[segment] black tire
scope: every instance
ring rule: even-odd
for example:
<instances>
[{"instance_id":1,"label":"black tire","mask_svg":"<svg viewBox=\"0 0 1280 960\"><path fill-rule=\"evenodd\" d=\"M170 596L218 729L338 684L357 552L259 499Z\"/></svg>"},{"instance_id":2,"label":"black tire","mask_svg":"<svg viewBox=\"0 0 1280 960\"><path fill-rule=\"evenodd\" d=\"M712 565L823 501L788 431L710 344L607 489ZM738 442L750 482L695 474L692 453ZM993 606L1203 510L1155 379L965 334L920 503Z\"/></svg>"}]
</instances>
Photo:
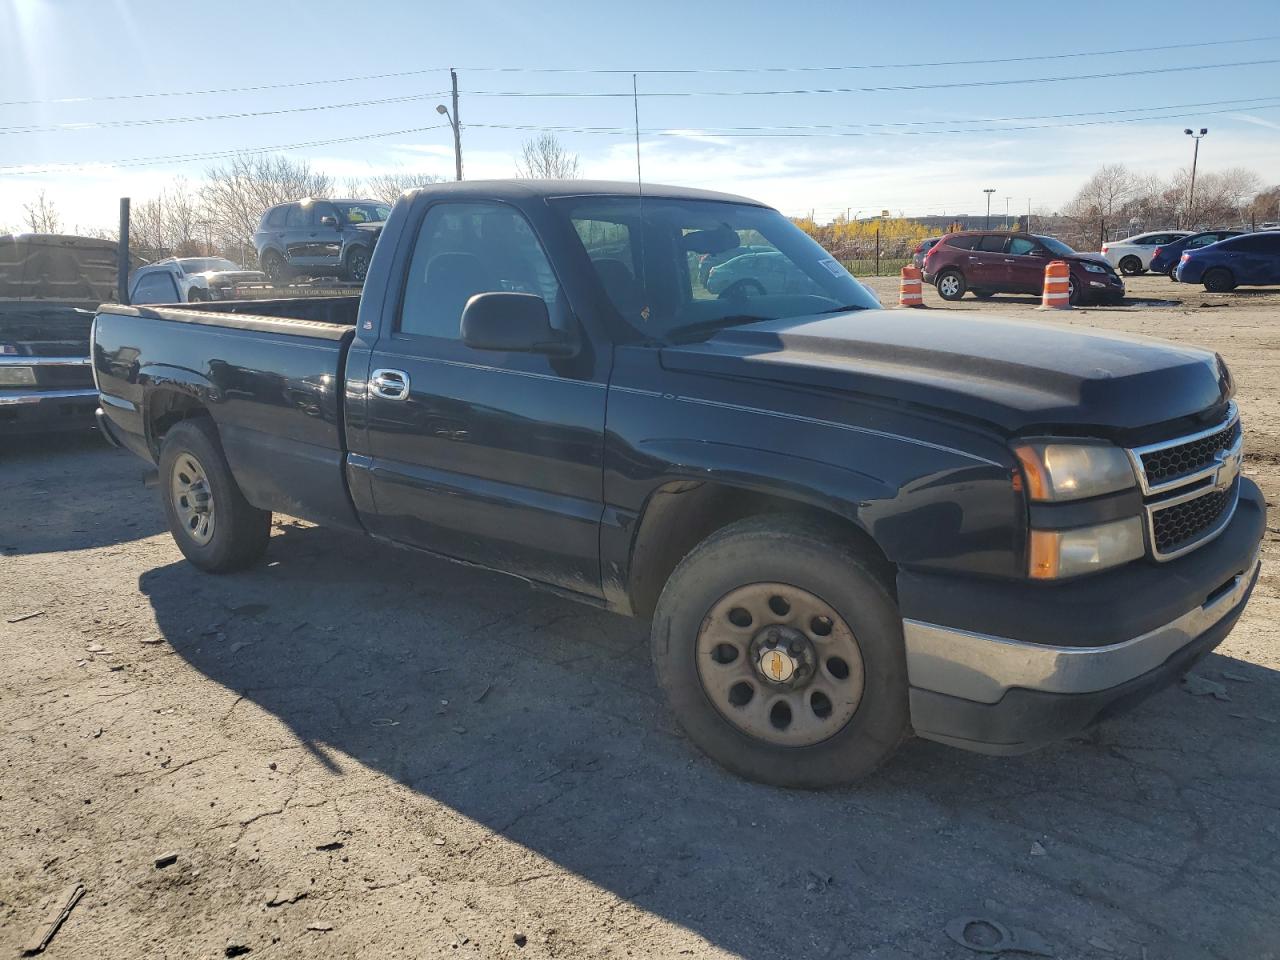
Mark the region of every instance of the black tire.
<instances>
[{"instance_id":1,"label":"black tire","mask_svg":"<svg viewBox=\"0 0 1280 960\"><path fill-rule=\"evenodd\" d=\"M650 637L656 675L681 726L698 747L730 771L756 781L787 787L822 788L853 782L871 773L892 754L910 733L907 674L900 616L888 588L862 554L850 544L832 536L821 524L780 515L744 519L723 528L695 548L674 570L658 601ZM711 613L729 594L754 584L786 585L812 595L830 608L851 630L861 659L863 684L851 716L835 732L807 745L783 745L749 734L722 714L703 685L696 653L700 633L712 623ZM773 697L770 687L760 695Z\"/></svg>"},{"instance_id":2,"label":"black tire","mask_svg":"<svg viewBox=\"0 0 1280 960\"><path fill-rule=\"evenodd\" d=\"M981 291L975 290L972 295L981 300L986 300L991 299L994 295L994 291Z\"/></svg>"},{"instance_id":3,"label":"black tire","mask_svg":"<svg viewBox=\"0 0 1280 960\"><path fill-rule=\"evenodd\" d=\"M351 282L363 282L366 278L370 261L370 251L364 246L353 246L348 251L344 259L342 271L342 279Z\"/></svg>"},{"instance_id":4,"label":"black tire","mask_svg":"<svg viewBox=\"0 0 1280 960\"><path fill-rule=\"evenodd\" d=\"M246 501L228 466L212 421L206 418L186 419L172 427L164 437L159 462L160 489L171 533L180 550L192 564L207 572L220 573L241 569L256 562L265 551L270 536L272 513L254 507ZM207 481L195 496L203 496L212 506L208 542L202 542L186 523L190 508L175 489L192 457Z\"/></svg>"},{"instance_id":5,"label":"black tire","mask_svg":"<svg viewBox=\"0 0 1280 960\"><path fill-rule=\"evenodd\" d=\"M261 257L262 270L273 284L285 283L290 279L291 275L288 265L283 257L278 251L268 250Z\"/></svg>"},{"instance_id":6,"label":"black tire","mask_svg":"<svg viewBox=\"0 0 1280 960\"><path fill-rule=\"evenodd\" d=\"M960 301L967 289L967 283L962 273L954 269L948 269L940 273L935 280L935 286L941 298L948 301Z\"/></svg>"},{"instance_id":7,"label":"black tire","mask_svg":"<svg viewBox=\"0 0 1280 960\"><path fill-rule=\"evenodd\" d=\"M767 291L759 281L747 278L734 282L719 295L719 299L741 299L752 297L765 296Z\"/></svg>"},{"instance_id":8,"label":"black tire","mask_svg":"<svg viewBox=\"0 0 1280 960\"><path fill-rule=\"evenodd\" d=\"M1217 293L1232 291L1236 286L1236 280L1229 269L1221 267L1214 267L1205 272L1202 278L1202 283L1206 291Z\"/></svg>"},{"instance_id":9,"label":"black tire","mask_svg":"<svg viewBox=\"0 0 1280 960\"><path fill-rule=\"evenodd\" d=\"M1121 259L1118 266L1121 273L1127 276L1137 275L1146 272L1140 259L1134 255L1128 255Z\"/></svg>"},{"instance_id":10,"label":"black tire","mask_svg":"<svg viewBox=\"0 0 1280 960\"><path fill-rule=\"evenodd\" d=\"M1069 276L1068 279L1068 301L1071 306L1078 306L1082 301L1081 294L1074 278Z\"/></svg>"},{"instance_id":11,"label":"black tire","mask_svg":"<svg viewBox=\"0 0 1280 960\"><path fill-rule=\"evenodd\" d=\"M194 288L188 291L188 303L192 303L205 302L209 300L207 292L198 288Z\"/></svg>"}]
</instances>

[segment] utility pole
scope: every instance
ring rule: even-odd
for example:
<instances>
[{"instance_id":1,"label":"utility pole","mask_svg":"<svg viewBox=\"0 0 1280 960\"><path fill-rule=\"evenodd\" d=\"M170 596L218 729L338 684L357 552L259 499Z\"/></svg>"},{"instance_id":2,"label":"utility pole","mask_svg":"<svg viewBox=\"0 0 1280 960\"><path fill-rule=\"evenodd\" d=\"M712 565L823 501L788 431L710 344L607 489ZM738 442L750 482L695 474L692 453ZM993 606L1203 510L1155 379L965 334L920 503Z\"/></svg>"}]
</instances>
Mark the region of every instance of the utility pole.
<instances>
[{"instance_id":1,"label":"utility pole","mask_svg":"<svg viewBox=\"0 0 1280 960\"><path fill-rule=\"evenodd\" d=\"M451 68L452 98L452 120L455 150L456 179L459 181L463 180L461 149L458 80L456 70Z\"/></svg>"},{"instance_id":2,"label":"utility pole","mask_svg":"<svg viewBox=\"0 0 1280 960\"><path fill-rule=\"evenodd\" d=\"M1028 198L1027 203L1027 215L1026 230L1028 234L1031 233L1032 227L1031 219L1032 215L1031 213L1032 205L1031 198Z\"/></svg>"},{"instance_id":3,"label":"utility pole","mask_svg":"<svg viewBox=\"0 0 1280 960\"><path fill-rule=\"evenodd\" d=\"M1005 226L1006 231L1009 229L1010 197L1006 196L1006 203Z\"/></svg>"},{"instance_id":4,"label":"utility pole","mask_svg":"<svg viewBox=\"0 0 1280 960\"><path fill-rule=\"evenodd\" d=\"M1188 128L1184 130L1185 135L1191 136L1195 142L1193 154L1193 164L1191 173L1187 216L1188 220L1185 226L1191 228L1194 222L1194 191L1198 158L1198 150L1199 142L1208 132L1208 128L1200 128L1199 133L1194 133L1192 129Z\"/></svg>"},{"instance_id":5,"label":"utility pole","mask_svg":"<svg viewBox=\"0 0 1280 960\"><path fill-rule=\"evenodd\" d=\"M460 182L463 178L460 134L458 81L456 70L450 69L452 85L452 112L443 104L437 104L436 111L447 118L453 131L455 159L456 180Z\"/></svg>"},{"instance_id":6,"label":"utility pole","mask_svg":"<svg viewBox=\"0 0 1280 960\"><path fill-rule=\"evenodd\" d=\"M984 229L990 229L990 215L991 195L995 192L995 188L986 188L982 191L986 194L986 217L984 223Z\"/></svg>"}]
</instances>

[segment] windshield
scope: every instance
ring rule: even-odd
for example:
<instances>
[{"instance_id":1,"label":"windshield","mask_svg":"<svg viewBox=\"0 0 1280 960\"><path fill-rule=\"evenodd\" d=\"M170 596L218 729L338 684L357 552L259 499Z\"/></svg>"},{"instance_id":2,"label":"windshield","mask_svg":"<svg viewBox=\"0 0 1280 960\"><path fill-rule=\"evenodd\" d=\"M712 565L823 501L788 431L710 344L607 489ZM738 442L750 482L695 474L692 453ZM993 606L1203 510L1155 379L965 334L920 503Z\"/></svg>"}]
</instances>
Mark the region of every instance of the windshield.
<instances>
[{"instance_id":1,"label":"windshield","mask_svg":"<svg viewBox=\"0 0 1280 960\"><path fill-rule=\"evenodd\" d=\"M709 334L720 326L850 309L879 308L875 295L854 279L831 255L776 210L731 202L644 198L642 231L639 198L597 197L562 198L551 203L569 219L615 309L641 336L668 341Z\"/></svg>"},{"instance_id":2,"label":"windshield","mask_svg":"<svg viewBox=\"0 0 1280 960\"><path fill-rule=\"evenodd\" d=\"M348 224L358 224L385 221L390 216L391 207L385 204L341 201L335 201L334 204L339 212L339 216Z\"/></svg>"},{"instance_id":3,"label":"windshield","mask_svg":"<svg viewBox=\"0 0 1280 960\"><path fill-rule=\"evenodd\" d=\"M1051 237L1040 236L1038 238L1043 245L1052 253L1064 256L1069 255L1073 255L1077 252L1065 243L1055 238Z\"/></svg>"},{"instance_id":4,"label":"windshield","mask_svg":"<svg viewBox=\"0 0 1280 960\"><path fill-rule=\"evenodd\" d=\"M212 271L234 271L240 269L235 263L223 258L184 258L178 261L184 273L200 273Z\"/></svg>"}]
</instances>

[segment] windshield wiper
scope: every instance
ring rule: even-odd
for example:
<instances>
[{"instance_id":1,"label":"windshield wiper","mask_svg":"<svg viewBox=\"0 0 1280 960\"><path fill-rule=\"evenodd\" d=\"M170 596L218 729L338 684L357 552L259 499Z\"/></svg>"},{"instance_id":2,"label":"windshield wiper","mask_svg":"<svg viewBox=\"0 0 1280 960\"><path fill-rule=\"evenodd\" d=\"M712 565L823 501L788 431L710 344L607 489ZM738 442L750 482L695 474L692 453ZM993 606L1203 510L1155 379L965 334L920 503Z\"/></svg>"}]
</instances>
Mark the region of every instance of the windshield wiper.
<instances>
[{"instance_id":1,"label":"windshield wiper","mask_svg":"<svg viewBox=\"0 0 1280 960\"><path fill-rule=\"evenodd\" d=\"M745 324L764 322L774 320L779 318L745 314L734 314L689 325L673 331L669 338L674 342L684 342L690 339L697 339L699 335L714 332L723 328Z\"/></svg>"},{"instance_id":2,"label":"windshield wiper","mask_svg":"<svg viewBox=\"0 0 1280 960\"><path fill-rule=\"evenodd\" d=\"M818 315L865 310L870 308L864 305L858 304L848 304L850 305L839 306L819 311L813 315Z\"/></svg>"}]
</instances>

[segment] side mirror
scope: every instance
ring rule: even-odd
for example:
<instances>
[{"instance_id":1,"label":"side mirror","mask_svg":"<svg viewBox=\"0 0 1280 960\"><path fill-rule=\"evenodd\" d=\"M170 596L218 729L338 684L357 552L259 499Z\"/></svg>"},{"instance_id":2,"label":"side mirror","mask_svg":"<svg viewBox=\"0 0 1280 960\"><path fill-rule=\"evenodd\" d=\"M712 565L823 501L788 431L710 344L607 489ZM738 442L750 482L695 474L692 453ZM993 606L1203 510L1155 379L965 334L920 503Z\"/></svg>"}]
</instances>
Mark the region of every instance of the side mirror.
<instances>
[{"instance_id":1,"label":"side mirror","mask_svg":"<svg viewBox=\"0 0 1280 960\"><path fill-rule=\"evenodd\" d=\"M545 354L553 356L568 356L576 352L576 347L565 334L551 327L547 305L542 298L532 294L508 292L489 292L474 295L468 300L461 317L460 330L463 342L474 349Z\"/></svg>"},{"instance_id":2,"label":"side mirror","mask_svg":"<svg viewBox=\"0 0 1280 960\"><path fill-rule=\"evenodd\" d=\"M326 227L331 227L335 228L339 225L336 216L325 215L320 218L320 225Z\"/></svg>"}]
</instances>

